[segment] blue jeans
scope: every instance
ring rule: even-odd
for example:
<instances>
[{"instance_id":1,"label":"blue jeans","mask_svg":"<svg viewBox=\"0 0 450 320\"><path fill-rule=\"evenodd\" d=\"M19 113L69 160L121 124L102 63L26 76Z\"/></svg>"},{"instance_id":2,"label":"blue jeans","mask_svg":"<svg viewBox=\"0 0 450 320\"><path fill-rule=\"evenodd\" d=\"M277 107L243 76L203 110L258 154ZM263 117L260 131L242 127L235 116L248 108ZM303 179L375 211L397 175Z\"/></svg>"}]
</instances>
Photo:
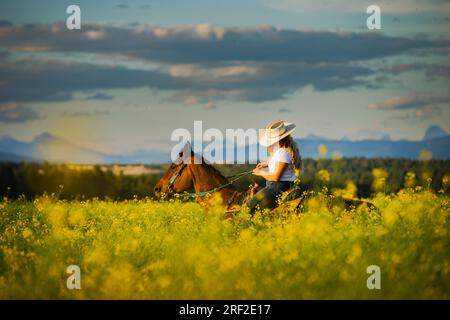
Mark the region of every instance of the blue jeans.
<instances>
[{"instance_id":1,"label":"blue jeans","mask_svg":"<svg viewBox=\"0 0 450 320\"><path fill-rule=\"evenodd\" d=\"M271 182L273 181L266 181L266 186L259 190L252 198L248 200L246 204L250 211L250 214L252 214L258 209L262 210L265 209L274 209L277 205L278 196L292 187L293 182L285 181Z\"/></svg>"}]
</instances>

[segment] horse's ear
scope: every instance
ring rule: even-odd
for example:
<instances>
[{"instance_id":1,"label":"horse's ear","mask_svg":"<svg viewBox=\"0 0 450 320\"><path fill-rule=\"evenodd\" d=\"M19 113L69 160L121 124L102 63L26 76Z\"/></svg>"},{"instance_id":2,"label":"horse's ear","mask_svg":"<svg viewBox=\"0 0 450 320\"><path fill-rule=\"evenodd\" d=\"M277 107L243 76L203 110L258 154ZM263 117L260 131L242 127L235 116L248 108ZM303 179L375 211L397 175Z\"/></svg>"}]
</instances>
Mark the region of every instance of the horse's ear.
<instances>
[{"instance_id":1,"label":"horse's ear","mask_svg":"<svg viewBox=\"0 0 450 320\"><path fill-rule=\"evenodd\" d=\"M183 146L183 150L191 150L192 152L192 149L190 141L187 141L184 147Z\"/></svg>"},{"instance_id":2,"label":"horse's ear","mask_svg":"<svg viewBox=\"0 0 450 320\"><path fill-rule=\"evenodd\" d=\"M183 163L187 164L191 163L191 158L193 154L193 153L190 142L188 140L185 145L181 151L180 151L179 155L183 162Z\"/></svg>"},{"instance_id":3,"label":"horse's ear","mask_svg":"<svg viewBox=\"0 0 450 320\"><path fill-rule=\"evenodd\" d=\"M185 164L189 164L193 163L198 164L203 163L203 158L195 153L192 149L190 142L188 141L183 148L179 153L179 159Z\"/></svg>"}]
</instances>

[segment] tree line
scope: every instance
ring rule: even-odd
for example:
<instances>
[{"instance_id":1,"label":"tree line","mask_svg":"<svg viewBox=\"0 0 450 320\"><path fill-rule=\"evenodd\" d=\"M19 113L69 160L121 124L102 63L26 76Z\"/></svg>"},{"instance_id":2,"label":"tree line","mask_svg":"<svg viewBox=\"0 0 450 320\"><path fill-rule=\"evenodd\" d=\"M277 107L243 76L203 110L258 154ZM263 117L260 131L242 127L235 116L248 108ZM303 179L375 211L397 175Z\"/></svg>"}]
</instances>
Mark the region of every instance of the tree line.
<instances>
[{"instance_id":1,"label":"tree line","mask_svg":"<svg viewBox=\"0 0 450 320\"><path fill-rule=\"evenodd\" d=\"M62 199L71 199L108 198L118 200L149 197L153 197L153 188L169 165L148 165L153 169L151 173L136 175L127 175L113 171L111 166L99 165L89 166L88 170L79 165L75 170L71 165L43 163L6 163L0 163L0 193L2 197L16 198L22 195L31 199L44 193L53 194ZM373 159L359 158L344 158L340 159L304 159L301 174L301 189L306 190L320 190L325 187L329 189L344 188L351 181L356 187L357 196L367 197L377 191L382 191L388 193L396 192L406 187L422 186L437 191L449 192L450 176L450 160L429 160L425 161L406 159L391 159L377 158ZM252 169L255 165L214 165L217 169L227 176ZM253 181L262 182L258 178L248 176L235 183L238 188L247 188ZM376 190L376 181L382 181L382 190Z\"/></svg>"}]
</instances>

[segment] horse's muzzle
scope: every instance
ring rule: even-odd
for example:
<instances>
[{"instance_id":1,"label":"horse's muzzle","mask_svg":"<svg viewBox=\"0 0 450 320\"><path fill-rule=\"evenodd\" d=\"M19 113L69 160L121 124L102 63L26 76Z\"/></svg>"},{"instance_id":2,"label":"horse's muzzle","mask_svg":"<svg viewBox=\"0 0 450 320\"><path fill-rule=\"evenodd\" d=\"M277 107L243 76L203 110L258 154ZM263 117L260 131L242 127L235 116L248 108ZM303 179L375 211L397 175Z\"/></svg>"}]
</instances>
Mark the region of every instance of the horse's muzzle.
<instances>
[{"instance_id":1,"label":"horse's muzzle","mask_svg":"<svg viewBox=\"0 0 450 320\"><path fill-rule=\"evenodd\" d=\"M157 184L154 188L154 194L156 198L160 198L161 194L161 187L158 185Z\"/></svg>"}]
</instances>

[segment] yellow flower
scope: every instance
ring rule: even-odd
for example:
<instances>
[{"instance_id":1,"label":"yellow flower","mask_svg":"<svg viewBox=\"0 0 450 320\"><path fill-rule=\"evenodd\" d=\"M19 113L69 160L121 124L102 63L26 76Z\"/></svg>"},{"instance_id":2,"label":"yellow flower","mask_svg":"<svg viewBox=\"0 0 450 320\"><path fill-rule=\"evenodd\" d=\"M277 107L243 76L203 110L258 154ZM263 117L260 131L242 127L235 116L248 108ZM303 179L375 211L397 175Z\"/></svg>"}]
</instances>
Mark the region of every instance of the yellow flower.
<instances>
[{"instance_id":1,"label":"yellow flower","mask_svg":"<svg viewBox=\"0 0 450 320\"><path fill-rule=\"evenodd\" d=\"M387 226L391 226L396 222L398 218L398 214L397 213L394 209L388 208L383 212L383 217L384 221Z\"/></svg>"},{"instance_id":2,"label":"yellow flower","mask_svg":"<svg viewBox=\"0 0 450 320\"><path fill-rule=\"evenodd\" d=\"M351 274L346 270L344 269L340 271L339 275L341 280L346 281L344 282L348 282L351 278Z\"/></svg>"},{"instance_id":3,"label":"yellow flower","mask_svg":"<svg viewBox=\"0 0 450 320\"><path fill-rule=\"evenodd\" d=\"M372 187L374 191L380 191L384 188L386 184L386 180L388 177L388 173L386 170L379 168L375 168L372 170L372 174L374 178L372 183Z\"/></svg>"},{"instance_id":4,"label":"yellow flower","mask_svg":"<svg viewBox=\"0 0 450 320\"><path fill-rule=\"evenodd\" d=\"M360 246L358 245L353 245L350 253L347 257L346 262L349 264L351 264L355 262L362 254L362 250Z\"/></svg>"},{"instance_id":5,"label":"yellow flower","mask_svg":"<svg viewBox=\"0 0 450 320\"><path fill-rule=\"evenodd\" d=\"M26 239L30 237L33 233L29 228L25 228L22 232L22 236Z\"/></svg>"},{"instance_id":6,"label":"yellow flower","mask_svg":"<svg viewBox=\"0 0 450 320\"><path fill-rule=\"evenodd\" d=\"M432 159L432 155L431 151L430 151L426 149L422 149L419 154L419 159L422 161L428 161Z\"/></svg>"},{"instance_id":7,"label":"yellow flower","mask_svg":"<svg viewBox=\"0 0 450 320\"><path fill-rule=\"evenodd\" d=\"M405 176L405 181L404 183L406 188L411 188L415 186L415 182L416 176L414 172L407 172Z\"/></svg>"},{"instance_id":8,"label":"yellow flower","mask_svg":"<svg viewBox=\"0 0 450 320\"><path fill-rule=\"evenodd\" d=\"M172 282L172 281L171 277L167 276L168 275L165 275L158 277L157 282L160 287L163 288L163 289L168 287Z\"/></svg>"},{"instance_id":9,"label":"yellow flower","mask_svg":"<svg viewBox=\"0 0 450 320\"><path fill-rule=\"evenodd\" d=\"M319 170L318 174L318 178L322 181L325 182L329 182L331 177L330 173L325 169L321 169L323 170Z\"/></svg>"},{"instance_id":10,"label":"yellow flower","mask_svg":"<svg viewBox=\"0 0 450 320\"><path fill-rule=\"evenodd\" d=\"M401 261L401 257L399 255L395 254L394 253L391 257L391 260L394 265L396 265L400 263Z\"/></svg>"},{"instance_id":11,"label":"yellow flower","mask_svg":"<svg viewBox=\"0 0 450 320\"><path fill-rule=\"evenodd\" d=\"M341 189L333 189L333 194L336 196L342 197L346 199L351 199L355 198L357 194L357 190L358 190L356 185L352 180L351 182L350 180L346 182L346 184L345 188Z\"/></svg>"},{"instance_id":12,"label":"yellow flower","mask_svg":"<svg viewBox=\"0 0 450 320\"><path fill-rule=\"evenodd\" d=\"M84 215L84 211L80 208L72 211L71 211L68 217L68 222L73 225L80 226L82 226L86 224L86 220Z\"/></svg>"},{"instance_id":13,"label":"yellow flower","mask_svg":"<svg viewBox=\"0 0 450 320\"><path fill-rule=\"evenodd\" d=\"M30 203L9 201L1 211L8 213L1 218L0 251L5 268L0 276L0 299L22 298L29 299L234 299L374 298L374 292L365 289L366 267L374 263L382 267L383 278L397 282L395 290L382 290L376 293L378 298L444 299L449 297L445 281L436 280L450 276L450 263L448 259L448 226L450 197L445 193L436 194L429 190L413 188L387 195L379 194L369 200L377 206L377 210L347 210L330 203L331 196L321 193L310 193L300 214L273 213L251 217L238 215L228 220L222 219L223 207L213 205L201 206L195 202L139 200L113 202L100 200L78 201L61 201L46 197L39 198ZM72 264L80 265L82 290L67 290L65 269ZM356 193L356 187L349 181L344 189L335 191L342 195ZM374 170L374 177L385 178L384 171ZM412 281L401 282L400 278ZM407 259L413 255L418 259Z\"/></svg>"},{"instance_id":14,"label":"yellow flower","mask_svg":"<svg viewBox=\"0 0 450 320\"><path fill-rule=\"evenodd\" d=\"M447 187L450 186L450 174L445 174L442 179L442 182L443 186Z\"/></svg>"},{"instance_id":15,"label":"yellow flower","mask_svg":"<svg viewBox=\"0 0 450 320\"><path fill-rule=\"evenodd\" d=\"M318 153L320 158L322 158L326 157L327 153L327 148L324 144L320 144L318 147Z\"/></svg>"}]
</instances>

